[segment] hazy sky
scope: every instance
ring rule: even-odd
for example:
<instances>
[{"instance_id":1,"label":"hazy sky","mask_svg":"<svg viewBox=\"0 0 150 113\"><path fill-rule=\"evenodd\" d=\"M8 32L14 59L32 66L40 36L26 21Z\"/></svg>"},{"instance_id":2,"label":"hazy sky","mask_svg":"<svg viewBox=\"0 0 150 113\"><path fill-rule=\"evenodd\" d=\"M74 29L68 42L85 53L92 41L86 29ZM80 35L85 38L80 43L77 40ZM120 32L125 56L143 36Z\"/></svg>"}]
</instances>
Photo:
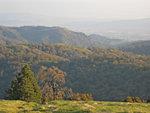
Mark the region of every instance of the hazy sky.
<instances>
[{"instance_id":1,"label":"hazy sky","mask_svg":"<svg viewBox=\"0 0 150 113\"><path fill-rule=\"evenodd\" d=\"M41 15L54 18L68 18L87 19L127 19L146 18L150 18L150 0L0 0L0 14L12 14L16 13L27 14Z\"/></svg>"},{"instance_id":2,"label":"hazy sky","mask_svg":"<svg viewBox=\"0 0 150 113\"><path fill-rule=\"evenodd\" d=\"M0 25L18 26L31 25L57 26L66 27L75 31L80 31L88 34L95 33L106 36L111 37L113 36L112 33L114 33L115 38L124 38L124 33L123 36L118 35L118 33L116 36L116 32L122 33L122 31L118 31L118 30L114 32L114 27L116 28L116 24L112 29L111 28L110 23L106 23L107 29L105 30L104 29L105 23L103 26L103 23L111 21L121 20L128 20L132 19L134 21L130 22L136 23L140 22L133 19L137 19L150 18L150 0L0 0ZM142 22L135 26L137 26L135 35L136 35L137 38L137 33L141 34L140 32L136 31L139 27L140 31L142 31L144 36L139 36L143 38L145 37L145 34L148 38L150 33L149 30L141 26L148 26L148 29L150 24L149 19L144 19L144 21L139 21ZM132 34L131 35L131 38L133 38L133 32L129 31L128 35ZM126 24L124 24L120 27L124 28ZM126 25L129 26L129 30L132 27L130 25ZM127 34L127 31L125 31L125 34ZM109 30L111 34L109 35ZM106 30L106 34L104 34L105 32ZM104 30L104 31L103 33L102 30ZM102 27L102 29L99 28ZM148 32L143 32L146 31ZM118 36L120 37L115 37Z\"/></svg>"}]
</instances>

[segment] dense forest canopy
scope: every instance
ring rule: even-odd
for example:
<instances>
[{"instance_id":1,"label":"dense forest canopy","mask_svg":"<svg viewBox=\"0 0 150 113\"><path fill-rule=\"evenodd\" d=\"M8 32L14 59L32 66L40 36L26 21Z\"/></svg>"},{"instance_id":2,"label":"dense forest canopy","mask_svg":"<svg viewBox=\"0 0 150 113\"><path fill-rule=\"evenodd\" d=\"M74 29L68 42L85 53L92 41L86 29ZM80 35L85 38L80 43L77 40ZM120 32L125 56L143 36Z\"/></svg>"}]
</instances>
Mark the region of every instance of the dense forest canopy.
<instances>
[{"instance_id":1,"label":"dense forest canopy","mask_svg":"<svg viewBox=\"0 0 150 113\"><path fill-rule=\"evenodd\" d=\"M150 55L150 41L148 40L144 41L139 41L127 46L123 47L120 48L120 50L127 52L131 52L135 54L148 55Z\"/></svg>"},{"instance_id":2,"label":"dense forest canopy","mask_svg":"<svg viewBox=\"0 0 150 113\"><path fill-rule=\"evenodd\" d=\"M66 87L72 88L73 92L87 93L92 94L95 100L106 100L119 101L123 99L128 96L137 96L143 98L143 99L148 97L150 93L150 87L148 87L150 82L150 56L136 55L131 53L123 52L115 48L105 48L93 47L85 48L65 45L63 44L42 44L30 43L28 44L1 44L0 47L0 92L0 98L3 98L5 94L5 90L10 86L11 81L18 73L25 64L28 63L30 64L31 68L35 73L36 75L41 66L51 67L55 66L67 73L66 80Z\"/></svg>"}]
</instances>

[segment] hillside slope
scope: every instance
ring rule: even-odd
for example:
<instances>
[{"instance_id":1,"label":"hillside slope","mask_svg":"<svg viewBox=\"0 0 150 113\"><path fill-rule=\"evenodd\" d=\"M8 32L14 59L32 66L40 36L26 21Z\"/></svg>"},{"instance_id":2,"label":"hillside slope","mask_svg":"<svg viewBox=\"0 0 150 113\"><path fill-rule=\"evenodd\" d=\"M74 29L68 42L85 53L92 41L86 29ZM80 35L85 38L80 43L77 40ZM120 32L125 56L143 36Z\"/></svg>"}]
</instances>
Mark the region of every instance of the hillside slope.
<instances>
[{"instance_id":1,"label":"hillside slope","mask_svg":"<svg viewBox=\"0 0 150 113\"><path fill-rule=\"evenodd\" d=\"M17 45L0 45L0 60L1 64L0 69L0 98L4 97L5 91L10 85L11 81L17 74L23 66L27 63L29 63L36 76L36 74L40 66L42 65L50 67L54 65L58 67L63 71L67 72L66 83L67 86L73 89L73 92L90 93L92 94L95 100L104 100L119 101L128 96L138 96L144 99L148 97L150 93L150 88L148 87L150 82L150 57L148 56L136 55L120 51L117 49L91 48L77 48L77 47L60 44L39 44L31 43L33 44Z\"/></svg>"},{"instance_id":2,"label":"hillside slope","mask_svg":"<svg viewBox=\"0 0 150 113\"><path fill-rule=\"evenodd\" d=\"M139 41L132 44L131 45L120 48L120 50L127 52L131 52L135 54L146 55L150 55L150 40L146 40L148 41Z\"/></svg>"},{"instance_id":3,"label":"hillside slope","mask_svg":"<svg viewBox=\"0 0 150 113\"><path fill-rule=\"evenodd\" d=\"M88 36L90 37L90 38L98 42L100 42L104 45L106 46L104 47L121 47L129 44L133 42L130 41L121 39L111 39L104 36L99 35L95 34L92 34Z\"/></svg>"},{"instance_id":4,"label":"hillside slope","mask_svg":"<svg viewBox=\"0 0 150 113\"><path fill-rule=\"evenodd\" d=\"M23 44L32 42L37 43L62 43L67 45L71 45L81 47L97 46L102 47L103 45L99 42L97 42L93 40L83 33L79 32L75 32L65 28L57 27L52 27L36 26L32 26L16 27L12 27L0 26L0 43L18 43Z\"/></svg>"},{"instance_id":5,"label":"hillside slope","mask_svg":"<svg viewBox=\"0 0 150 113\"><path fill-rule=\"evenodd\" d=\"M52 101L46 104L39 104L31 102L17 101L12 101L0 100L0 112L3 113L20 113L24 112L37 113L49 112L64 113L88 113L93 112L91 113L107 112L111 113L126 112L140 112L149 113L150 109L150 104L146 103L135 103L111 102L92 101Z\"/></svg>"}]
</instances>

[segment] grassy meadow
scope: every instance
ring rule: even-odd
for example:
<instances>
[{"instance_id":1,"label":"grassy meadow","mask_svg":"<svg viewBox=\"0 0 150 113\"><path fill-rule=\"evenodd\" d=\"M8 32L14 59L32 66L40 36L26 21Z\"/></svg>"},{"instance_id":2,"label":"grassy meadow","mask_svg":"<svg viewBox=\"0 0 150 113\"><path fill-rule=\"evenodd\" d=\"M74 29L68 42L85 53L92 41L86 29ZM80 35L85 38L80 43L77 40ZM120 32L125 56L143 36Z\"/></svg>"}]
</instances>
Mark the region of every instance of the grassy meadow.
<instances>
[{"instance_id":1,"label":"grassy meadow","mask_svg":"<svg viewBox=\"0 0 150 113\"><path fill-rule=\"evenodd\" d=\"M134 103L116 102L111 102L93 101L52 101L48 103L40 104L39 104L32 102L17 101L13 100L12 101L6 100L0 100L0 113L97 113L101 112L110 113L120 112L129 113L150 113L150 104L148 103Z\"/></svg>"}]
</instances>

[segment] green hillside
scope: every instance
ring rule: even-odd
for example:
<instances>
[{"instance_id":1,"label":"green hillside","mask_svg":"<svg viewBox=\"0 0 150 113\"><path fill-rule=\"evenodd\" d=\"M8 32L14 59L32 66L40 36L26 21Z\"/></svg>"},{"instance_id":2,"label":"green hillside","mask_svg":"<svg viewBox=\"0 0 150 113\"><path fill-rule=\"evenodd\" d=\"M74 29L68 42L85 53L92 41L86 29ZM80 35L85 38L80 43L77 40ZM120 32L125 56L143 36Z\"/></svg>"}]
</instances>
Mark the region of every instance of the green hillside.
<instances>
[{"instance_id":1,"label":"green hillside","mask_svg":"<svg viewBox=\"0 0 150 113\"><path fill-rule=\"evenodd\" d=\"M150 109L150 104L148 103L135 103L111 102L93 101L52 101L48 103L44 104L37 104L32 102L28 103L23 101L13 101L0 100L0 113L25 113L23 112L32 113L69 113L94 113L105 112L109 113L120 112L125 112L136 113L134 112L143 113L149 113Z\"/></svg>"},{"instance_id":2,"label":"green hillside","mask_svg":"<svg viewBox=\"0 0 150 113\"><path fill-rule=\"evenodd\" d=\"M73 92L87 93L92 94L95 100L100 100L119 101L123 99L128 96L137 96L143 99L147 99L148 96L150 96L150 87L148 87L150 82L150 57L148 56L136 55L120 51L117 49L91 48L82 48L71 46L60 44L40 44L30 43L32 44L18 45L12 45L8 44L4 45L0 45L0 65L1 63L0 70L0 98L3 98L5 94L5 90L10 86L11 81L17 74L26 63L30 64L32 71L34 71L36 76L37 71L38 71L40 66L45 66L50 67L55 66L67 73L66 80L66 86L73 89Z\"/></svg>"},{"instance_id":3,"label":"green hillside","mask_svg":"<svg viewBox=\"0 0 150 113\"><path fill-rule=\"evenodd\" d=\"M150 55L150 41L148 40L146 41L142 41L136 42L131 45L127 46L121 48L120 50L127 52L131 52L135 54L146 55Z\"/></svg>"},{"instance_id":4,"label":"green hillside","mask_svg":"<svg viewBox=\"0 0 150 113\"><path fill-rule=\"evenodd\" d=\"M27 43L28 41L21 36L18 32L10 27L2 26L0 26L0 44L10 43L14 43L18 44Z\"/></svg>"}]
</instances>

